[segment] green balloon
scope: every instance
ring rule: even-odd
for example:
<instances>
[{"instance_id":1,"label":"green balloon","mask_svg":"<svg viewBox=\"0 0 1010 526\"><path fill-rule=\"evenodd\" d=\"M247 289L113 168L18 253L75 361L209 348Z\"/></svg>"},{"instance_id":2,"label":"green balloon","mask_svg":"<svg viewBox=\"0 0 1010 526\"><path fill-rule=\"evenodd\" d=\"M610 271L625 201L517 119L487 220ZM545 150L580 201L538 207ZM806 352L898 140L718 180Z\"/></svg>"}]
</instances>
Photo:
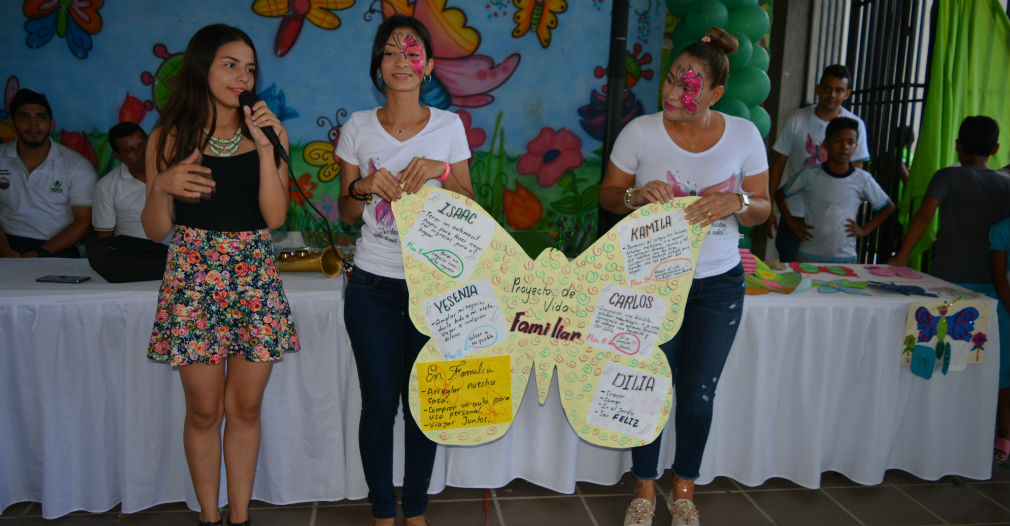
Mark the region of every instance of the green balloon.
<instances>
[{"instance_id":1,"label":"green balloon","mask_svg":"<svg viewBox=\"0 0 1010 526\"><path fill-rule=\"evenodd\" d=\"M713 109L731 115L750 120L750 109L745 103L738 99L726 96L725 96L712 106Z\"/></svg>"},{"instance_id":2,"label":"green balloon","mask_svg":"<svg viewBox=\"0 0 1010 526\"><path fill-rule=\"evenodd\" d=\"M725 95L726 97L739 99L750 107L756 106L762 103L767 97L770 91L770 80L765 72L753 67L745 67L737 71L732 72L726 84Z\"/></svg>"},{"instance_id":3,"label":"green balloon","mask_svg":"<svg viewBox=\"0 0 1010 526\"><path fill-rule=\"evenodd\" d=\"M757 5L757 0L722 0L722 2L727 8L731 10L734 8L742 6Z\"/></svg>"},{"instance_id":4,"label":"green balloon","mask_svg":"<svg viewBox=\"0 0 1010 526\"><path fill-rule=\"evenodd\" d=\"M689 26L686 22L686 20L680 20L674 28L671 35L671 39L675 48L679 47L681 49L692 43L697 42L700 38Z\"/></svg>"},{"instance_id":5,"label":"green balloon","mask_svg":"<svg viewBox=\"0 0 1010 526\"><path fill-rule=\"evenodd\" d=\"M769 19L767 13L760 7L756 5L736 7L729 14L728 24L723 27L732 33L740 32L746 34L753 41L758 41L768 32L769 26Z\"/></svg>"},{"instance_id":6,"label":"green balloon","mask_svg":"<svg viewBox=\"0 0 1010 526\"><path fill-rule=\"evenodd\" d=\"M753 49L753 45L746 35L740 32L732 34L737 38L739 45L736 51L728 56L731 72L748 66L752 57Z\"/></svg>"},{"instance_id":7,"label":"green balloon","mask_svg":"<svg viewBox=\"0 0 1010 526\"><path fill-rule=\"evenodd\" d=\"M718 0L698 0L690 5L687 10L685 20L692 33L698 35L699 40L711 27L726 27L729 19L729 12L725 6Z\"/></svg>"},{"instance_id":8,"label":"green balloon","mask_svg":"<svg viewBox=\"0 0 1010 526\"><path fill-rule=\"evenodd\" d=\"M694 0L666 0L666 4L670 13L675 16L681 18L685 17L687 9Z\"/></svg>"},{"instance_id":9,"label":"green balloon","mask_svg":"<svg viewBox=\"0 0 1010 526\"><path fill-rule=\"evenodd\" d=\"M771 126L771 120L769 115L765 109L759 106L756 106L749 109L750 113L750 119L758 129L762 137L766 137L770 130Z\"/></svg>"},{"instance_id":10,"label":"green balloon","mask_svg":"<svg viewBox=\"0 0 1010 526\"><path fill-rule=\"evenodd\" d=\"M749 66L756 68L762 71L767 71L769 66L769 56L767 50L763 47L759 45L752 45L752 54Z\"/></svg>"}]
</instances>

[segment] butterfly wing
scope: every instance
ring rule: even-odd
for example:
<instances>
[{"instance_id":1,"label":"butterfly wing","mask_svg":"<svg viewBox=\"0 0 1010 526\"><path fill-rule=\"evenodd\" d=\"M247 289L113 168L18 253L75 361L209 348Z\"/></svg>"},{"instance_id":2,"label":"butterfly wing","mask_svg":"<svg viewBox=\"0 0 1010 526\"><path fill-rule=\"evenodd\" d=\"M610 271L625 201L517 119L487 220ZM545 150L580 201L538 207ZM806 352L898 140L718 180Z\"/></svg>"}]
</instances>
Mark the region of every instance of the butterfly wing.
<instances>
[{"instance_id":1,"label":"butterfly wing","mask_svg":"<svg viewBox=\"0 0 1010 526\"><path fill-rule=\"evenodd\" d=\"M915 312L915 318L919 332L918 337L918 342L928 342L937 335L937 329L938 317L933 316L926 307L920 306Z\"/></svg>"},{"instance_id":2,"label":"butterfly wing","mask_svg":"<svg viewBox=\"0 0 1010 526\"><path fill-rule=\"evenodd\" d=\"M41 47L50 41L55 34L56 30L56 25L57 13L53 12L40 18L30 18L24 22L25 29L28 33L26 43L29 48L37 48Z\"/></svg>"},{"instance_id":3,"label":"butterfly wing","mask_svg":"<svg viewBox=\"0 0 1010 526\"><path fill-rule=\"evenodd\" d=\"M516 25L512 32L513 38L518 38L529 32L532 27L534 9L536 4L535 0L513 0L517 10L513 16L513 20Z\"/></svg>"},{"instance_id":4,"label":"butterfly wing","mask_svg":"<svg viewBox=\"0 0 1010 526\"><path fill-rule=\"evenodd\" d=\"M697 194L703 196L712 193L732 193L737 191L740 178L740 174L732 174L730 177L723 181L714 185L702 188Z\"/></svg>"},{"instance_id":5,"label":"butterfly wing","mask_svg":"<svg viewBox=\"0 0 1010 526\"><path fill-rule=\"evenodd\" d=\"M451 97L452 104L462 107L480 107L490 104L494 99L489 93L503 84L514 74L519 64L521 55L513 53L496 65L490 57L482 55L473 55L456 59L440 58L435 62L434 74Z\"/></svg>"},{"instance_id":6,"label":"butterfly wing","mask_svg":"<svg viewBox=\"0 0 1010 526\"><path fill-rule=\"evenodd\" d=\"M675 197L684 197L698 195L695 191L689 187L680 183L672 172L668 170L667 173L667 180L669 185L670 185Z\"/></svg>"},{"instance_id":7,"label":"butterfly wing","mask_svg":"<svg viewBox=\"0 0 1010 526\"><path fill-rule=\"evenodd\" d=\"M340 172L340 166L337 158L335 155L335 147L333 143L321 141L312 141L306 145L303 151L303 158L306 163L320 168L317 177L322 182L328 182L336 178Z\"/></svg>"},{"instance_id":8,"label":"butterfly wing","mask_svg":"<svg viewBox=\"0 0 1010 526\"><path fill-rule=\"evenodd\" d=\"M409 314L415 326L422 333L432 337L422 349L411 372L409 402L411 410L422 430L431 440L445 444L472 445L494 440L507 431L521 403L532 368L531 343L528 338L513 338L510 327L519 308L519 299L513 288L532 270L533 262L519 245L474 201L455 193L425 185L417 193L404 196L391 205L399 232L409 295ZM456 233L451 241L435 235L442 226ZM441 213L448 207L455 207L456 217L449 217Z\"/></svg>"},{"instance_id":9,"label":"butterfly wing","mask_svg":"<svg viewBox=\"0 0 1010 526\"><path fill-rule=\"evenodd\" d=\"M567 2L564 0L545 0L542 13L536 29L538 39L544 49L549 46L551 39L551 33L558 25L557 15L567 10Z\"/></svg>"},{"instance_id":10,"label":"butterfly wing","mask_svg":"<svg viewBox=\"0 0 1010 526\"><path fill-rule=\"evenodd\" d=\"M947 318L948 324L948 330L952 339L964 341L969 341L974 331L974 323L979 317L979 313L977 309L973 307L966 307L954 315Z\"/></svg>"},{"instance_id":11,"label":"butterfly wing","mask_svg":"<svg viewBox=\"0 0 1010 526\"><path fill-rule=\"evenodd\" d=\"M683 208L699 198L690 197L644 207L627 216L571 262L571 274L562 259L558 268L560 281L571 276L572 284L562 287L572 299L572 314L564 322L582 333L584 341L577 345L559 344L560 353L555 356L559 387L566 416L576 433L587 442L608 447L630 447L652 442L664 428L672 406L672 384L669 364L659 346L673 338L681 326L685 304L694 273L694 263L708 229L694 229L685 221ZM621 397L626 400L638 397L638 404L629 416L611 401ZM667 236L689 240L683 245L665 240ZM537 358L536 369L541 382L541 361ZM652 252L659 245L668 250Z\"/></svg>"}]
</instances>

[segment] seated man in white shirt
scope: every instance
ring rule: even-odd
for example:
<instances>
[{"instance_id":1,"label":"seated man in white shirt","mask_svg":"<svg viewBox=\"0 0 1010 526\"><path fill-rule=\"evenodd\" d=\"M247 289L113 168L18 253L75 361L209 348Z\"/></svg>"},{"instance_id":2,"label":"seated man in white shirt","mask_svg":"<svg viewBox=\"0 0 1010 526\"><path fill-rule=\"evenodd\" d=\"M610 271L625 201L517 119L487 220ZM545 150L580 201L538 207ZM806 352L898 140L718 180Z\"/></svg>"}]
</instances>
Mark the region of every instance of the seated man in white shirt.
<instances>
[{"instance_id":1,"label":"seated man in white shirt","mask_svg":"<svg viewBox=\"0 0 1010 526\"><path fill-rule=\"evenodd\" d=\"M87 248L90 265L109 282L137 281L161 279L167 254L167 246L148 239L140 220L146 199L145 158L147 135L136 123L122 122L109 130L109 142L115 156L122 163L99 180L96 186L92 220L97 240Z\"/></svg>"},{"instance_id":2,"label":"seated man in white shirt","mask_svg":"<svg viewBox=\"0 0 1010 526\"><path fill-rule=\"evenodd\" d=\"M21 88L15 95L9 106L12 124L17 134L17 140L0 146L0 257L81 257L76 245L91 232L91 209L96 177L95 170L88 160L76 152L52 141L50 135L55 127L51 108L44 94Z\"/></svg>"}]
</instances>

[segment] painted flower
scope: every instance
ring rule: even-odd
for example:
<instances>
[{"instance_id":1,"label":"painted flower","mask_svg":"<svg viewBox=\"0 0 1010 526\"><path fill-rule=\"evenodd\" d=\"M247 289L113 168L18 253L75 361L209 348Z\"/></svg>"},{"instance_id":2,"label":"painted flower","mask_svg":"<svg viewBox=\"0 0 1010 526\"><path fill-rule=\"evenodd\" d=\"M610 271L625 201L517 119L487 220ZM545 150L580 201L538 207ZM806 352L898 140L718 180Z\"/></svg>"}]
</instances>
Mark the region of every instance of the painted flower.
<instances>
[{"instance_id":1,"label":"painted flower","mask_svg":"<svg viewBox=\"0 0 1010 526\"><path fill-rule=\"evenodd\" d=\"M298 185L300 185L306 196L310 199L314 197L313 191L317 188L316 183L312 182L310 174L304 172L297 180ZM292 199L297 205L302 206L306 205L306 200L298 190L294 182L291 182L289 188L289 193Z\"/></svg>"},{"instance_id":2,"label":"painted flower","mask_svg":"<svg viewBox=\"0 0 1010 526\"><path fill-rule=\"evenodd\" d=\"M520 157L517 163L517 170L520 174L529 175L536 174L537 182L541 187L549 187L554 185L566 171L579 167L583 162L583 157L581 152L582 140L565 127L556 131L549 127L544 127L535 139L529 142L527 146L528 151Z\"/></svg>"},{"instance_id":3,"label":"painted flower","mask_svg":"<svg viewBox=\"0 0 1010 526\"><path fill-rule=\"evenodd\" d=\"M504 187L502 196L506 219L509 226L517 230L527 230L536 225L543 213L543 206L540 200L527 188L517 182L515 191Z\"/></svg>"},{"instance_id":4,"label":"painted flower","mask_svg":"<svg viewBox=\"0 0 1010 526\"><path fill-rule=\"evenodd\" d=\"M332 222L335 222L339 220L338 200L327 194L323 194L321 198L315 203L317 208L321 211L323 216L328 220Z\"/></svg>"},{"instance_id":5,"label":"painted flower","mask_svg":"<svg viewBox=\"0 0 1010 526\"><path fill-rule=\"evenodd\" d=\"M93 167L97 168L98 164L97 156L94 147L85 135L80 132L71 132L61 128L60 137L60 143L65 146L77 152L89 160Z\"/></svg>"},{"instance_id":6,"label":"painted flower","mask_svg":"<svg viewBox=\"0 0 1010 526\"><path fill-rule=\"evenodd\" d=\"M153 102L149 101L141 101L139 98L132 96L128 91L126 97L119 110L119 122L131 122L139 125L143 120L148 112L154 108Z\"/></svg>"},{"instance_id":7,"label":"painted flower","mask_svg":"<svg viewBox=\"0 0 1010 526\"><path fill-rule=\"evenodd\" d=\"M987 337L984 333L980 332L976 332L971 341L972 341L973 346L971 350L984 349L984 345L987 341Z\"/></svg>"},{"instance_id":8,"label":"painted flower","mask_svg":"<svg viewBox=\"0 0 1010 526\"><path fill-rule=\"evenodd\" d=\"M473 159L473 150L478 147L482 146L485 142L487 138L487 134L485 130L481 128L472 127L473 119L469 112L464 110L455 111L459 116L463 124L467 141L471 156L471 162Z\"/></svg>"}]
</instances>

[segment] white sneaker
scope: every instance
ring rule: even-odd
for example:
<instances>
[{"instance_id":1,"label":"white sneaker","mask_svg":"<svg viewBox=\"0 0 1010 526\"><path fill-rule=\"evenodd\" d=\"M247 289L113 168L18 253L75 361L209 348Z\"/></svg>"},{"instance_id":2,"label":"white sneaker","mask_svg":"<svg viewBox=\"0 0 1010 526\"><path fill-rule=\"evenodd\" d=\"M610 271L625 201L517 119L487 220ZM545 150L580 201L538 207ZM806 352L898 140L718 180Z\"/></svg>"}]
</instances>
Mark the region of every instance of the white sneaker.
<instances>
[{"instance_id":1,"label":"white sneaker","mask_svg":"<svg viewBox=\"0 0 1010 526\"><path fill-rule=\"evenodd\" d=\"M626 526L651 526L655 510L655 504L644 498L635 498L627 508L623 525Z\"/></svg>"},{"instance_id":2,"label":"white sneaker","mask_svg":"<svg viewBox=\"0 0 1010 526\"><path fill-rule=\"evenodd\" d=\"M672 505L670 510L672 517L672 526L700 526L700 519L699 514L693 502L687 499L677 499Z\"/></svg>"}]
</instances>

